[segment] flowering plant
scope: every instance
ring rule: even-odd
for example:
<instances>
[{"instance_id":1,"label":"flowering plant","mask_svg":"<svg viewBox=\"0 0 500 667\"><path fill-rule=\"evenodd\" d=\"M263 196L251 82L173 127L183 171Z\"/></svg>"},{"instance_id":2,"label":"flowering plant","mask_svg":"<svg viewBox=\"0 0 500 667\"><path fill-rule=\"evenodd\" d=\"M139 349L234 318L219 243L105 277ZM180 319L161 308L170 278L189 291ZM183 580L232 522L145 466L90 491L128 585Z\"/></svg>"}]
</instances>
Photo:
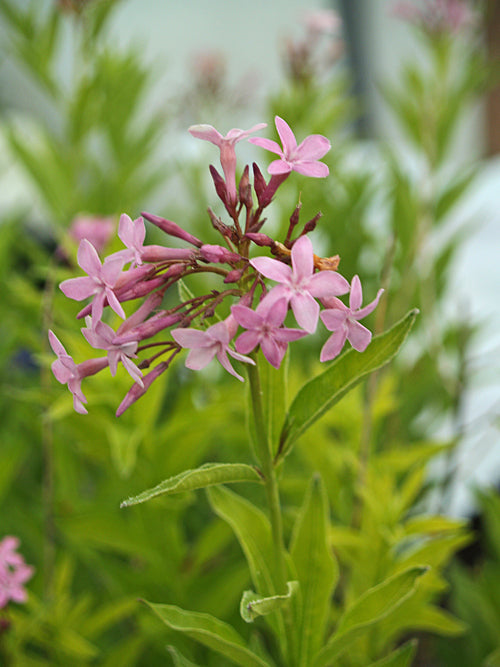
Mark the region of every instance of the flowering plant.
<instances>
[{"instance_id":1,"label":"flowering plant","mask_svg":"<svg viewBox=\"0 0 500 667\"><path fill-rule=\"evenodd\" d=\"M315 475L294 529L290 550L285 547L278 478L278 468L298 437L368 373L379 368L397 353L416 316L414 310L388 332L372 340L372 333L358 321L374 311L384 290L362 308L362 287L357 274L350 282L338 272L339 256L322 257L315 254L309 236L321 217L319 213L300 228L300 202L292 213L285 238L280 242L263 233L264 213L292 171L315 178L328 176L328 166L320 161L331 146L326 136L311 135L298 144L292 130L280 116L275 121L282 146L269 139L253 137L250 142L279 156L269 167L269 181L254 162L252 188L249 165L245 167L237 185L235 144L266 126L262 123L246 131L232 129L225 137L208 124L190 127L191 134L218 146L223 176L211 165L211 177L229 220L225 221L209 207L209 221L222 238L220 246L204 242L173 222L148 212L133 220L125 213L120 219L119 236L126 247L102 259L88 239L81 240L77 262L88 275L63 281L60 286L65 295L77 301L93 298L77 315L87 322L82 331L90 345L107 355L76 364L52 330L48 336L57 360L51 365L56 379L70 388L76 412L87 413L80 381L108 367L113 375L121 362L134 381L118 408L118 417L148 391L152 383L165 372L183 349L189 350L184 364L191 370L201 370L216 358L222 367L239 381L245 379L233 366L234 361L245 365L250 387L250 426L253 463L209 463L175 476L121 503L124 508L158 496L207 487L212 508L232 525L245 553L255 588L242 594L241 615L249 623L264 615L276 643L276 659L287 664L327 664L349 646L348 618L327 638L329 600L337 579L337 564L327 544L327 514L325 494L320 477ZM215 618L153 603L149 604L168 626L186 633L241 665L271 664L243 643L236 631ZM320 320L331 334L321 349L321 362L333 361L323 373L304 384L284 414L274 414L272 395L285 380L284 359L289 343L315 333ZM377 600L380 618L414 590L423 568L411 567L390 577L352 610L358 626L370 606ZM269 517L221 484L251 482L264 485ZM192 275L212 273L222 281L222 287L197 296L184 284ZM145 219L173 238L182 240L186 248L146 245ZM107 307L123 320L115 332L103 319ZM163 304L176 284L181 302L167 308ZM273 256L253 255L253 247L268 249ZM128 302L140 302L132 314L125 313ZM268 424L277 422L283 417L280 432L274 432ZM287 326L290 310L299 326ZM347 339L354 349L340 355ZM339 298L349 293L349 307Z\"/></svg>"}]
</instances>

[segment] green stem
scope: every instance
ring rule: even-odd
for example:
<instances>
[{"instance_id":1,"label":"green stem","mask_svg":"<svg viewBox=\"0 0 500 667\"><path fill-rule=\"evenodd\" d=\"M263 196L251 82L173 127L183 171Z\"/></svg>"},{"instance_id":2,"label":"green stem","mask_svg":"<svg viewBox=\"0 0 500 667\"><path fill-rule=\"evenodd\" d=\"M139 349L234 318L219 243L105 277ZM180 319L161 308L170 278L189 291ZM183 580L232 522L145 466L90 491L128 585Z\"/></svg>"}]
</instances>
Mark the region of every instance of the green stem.
<instances>
[{"instance_id":1,"label":"green stem","mask_svg":"<svg viewBox=\"0 0 500 667\"><path fill-rule=\"evenodd\" d=\"M255 366L248 364L248 370L253 418L255 429L255 452L265 479L265 486L272 530L273 541L277 566L279 594L285 593L286 583L286 569L281 510L278 483L274 466L272 452L264 417L263 402L263 395L260 378L257 355L253 354Z\"/></svg>"}]
</instances>

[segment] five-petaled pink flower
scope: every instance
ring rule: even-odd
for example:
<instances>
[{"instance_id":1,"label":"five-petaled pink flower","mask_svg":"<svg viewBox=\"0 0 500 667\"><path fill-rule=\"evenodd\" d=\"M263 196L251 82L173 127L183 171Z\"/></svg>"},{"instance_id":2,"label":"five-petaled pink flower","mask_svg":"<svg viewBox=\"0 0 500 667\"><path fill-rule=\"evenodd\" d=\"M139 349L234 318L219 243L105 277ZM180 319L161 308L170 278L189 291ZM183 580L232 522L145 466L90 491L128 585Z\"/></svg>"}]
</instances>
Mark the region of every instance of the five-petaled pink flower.
<instances>
[{"instance_id":1,"label":"five-petaled pink flower","mask_svg":"<svg viewBox=\"0 0 500 667\"><path fill-rule=\"evenodd\" d=\"M228 354L239 361L254 364L255 362L250 358L234 351L229 347L229 343L236 333L238 326L234 318L230 315L226 320L216 323L204 331L188 328L177 328L172 331L172 337L181 347L191 349L185 361L186 367L196 371L203 368L216 356L221 365L233 376L243 382L244 378L236 372L229 361Z\"/></svg>"},{"instance_id":2,"label":"five-petaled pink flower","mask_svg":"<svg viewBox=\"0 0 500 667\"><path fill-rule=\"evenodd\" d=\"M362 288L359 278L356 274L352 280L350 298L348 307L338 299L334 297L322 300L326 308L321 314L320 317L328 330L334 332L325 343L321 351L320 358L322 362L334 359L341 351L347 339L353 348L362 353L366 349L372 338L371 332L357 321L369 315L375 309L384 290L380 288L375 299L362 309Z\"/></svg>"},{"instance_id":3,"label":"five-petaled pink flower","mask_svg":"<svg viewBox=\"0 0 500 667\"><path fill-rule=\"evenodd\" d=\"M279 299L286 298L286 304L290 303L297 322L306 332L313 333L317 325L320 308L314 297L319 298L324 298L346 294L349 290L349 283L345 278L335 271L321 271L314 274L314 260L312 244L308 236L302 236L294 243L291 253L292 268L280 261L266 257L258 257L250 260L250 264L266 277L280 283L267 294L264 300L268 303L275 304Z\"/></svg>"},{"instance_id":4,"label":"five-petaled pink flower","mask_svg":"<svg viewBox=\"0 0 500 667\"><path fill-rule=\"evenodd\" d=\"M77 256L79 266L89 275L82 277L69 279L62 282L60 288L66 296L78 301L94 296L92 304L92 316L94 323L101 319L106 298L109 305L120 317L125 318L125 313L113 290L123 269L124 261L122 257L111 258L102 264L94 247L87 239L83 239L80 243Z\"/></svg>"},{"instance_id":5,"label":"five-petaled pink flower","mask_svg":"<svg viewBox=\"0 0 500 667\"><path fill-rule=\"evenodd\" d=\"M246 329L235 341L236 350L241 353L247 354L260 344L263 353L268 362L276 368L280 367L289 342L302 338L308 332L298 329L282 328L288 309L286 298L282 298L272 305L264 300L260 302L255 311L244 305L234 305L231 309L232 314L239 325Z\"/></svg>"},{"instance_id":6,"label":"five-petaled pink flower","mask_svg":"<svg viewBox=\"0 0 500 667\"><path fill-rule=\"evenodd\" d=\"M86 317L87 328L82 328L82 333L91 346L97 349L107 350L107 354L111 375L115 376L118 363L121 362L132 378L136 382L143 387L142 372L130 358L137 358L136 350L139 344L135 341L117 344L112 341L117 335L110 326L99 320L93 328L91 317Z\"/></svg>"},{"instance_id":7,"label":"five-petaled pink flower","mask_svg":"<svg viewBox=\"0 0 500 667\"><path fill-rule=\"evenodd\" d=\"M34 571L33 567L26 564L22 555L16 552L19 545L19 538L12 536L6 536L0 543L0 609L6 606L10 599L21 603L26 601L27 597L26 591L24 585L32 576Z\"/></svg>"},{"instance_id":8,"label":"five-petaled pink flower","mask_svg":"<svg viewBox=\"0 0 500 667\"><path fill-rule=\"evenodd\" d=\"M215 145L220 149L220 161L225 176L227 192L230 200L234 203L237 199L235 175L236 171L236 155L234 146L238 142L247 138L250 134L266 127L267 123L258 123L248 130L243 130L235 128L230 130L225 137L212 126L207 124L194 125L189 128L190 134L197 138L209 141Z\"/></svg>"},{"instance_id":9,"label":"five-petaled pink flower","mask_svg":"<svg viewBox=\"0 0 500 667\"><path fill-rule=\"evenodd\" d=\"M69 354L68 355L64 347L55 334L49 329L49 341L52 349L58 358L52 364L51 368L56 379L62 384L67 384L69 389L73 396L73 403L75 411L81 414L88 414L84 405L87 401L81 389L81 383L82 379L98 372L108 365L108 360L104 358L87 360L77 365Z\"/></svg>"},{"instance_id":10,"label":"five-petaled pink flower","mask_svg":"<svg viewBox=\"0 0 500 667\"><path fill-rule=\"evenodd\" d=\"M275 122L278 133L282 142L282 148L273 140L258 137L249 139L249 142L279 155L281 159L273 161L267 169L271 175L287 174L294 171L307 176L316 177L326 177L330 173L327 165L319 161L330 149L331 145L328 139L321 135L310 135L298 145L293 132L287 123L280 117L276 115Z\"/></svg>"}]
</instances>

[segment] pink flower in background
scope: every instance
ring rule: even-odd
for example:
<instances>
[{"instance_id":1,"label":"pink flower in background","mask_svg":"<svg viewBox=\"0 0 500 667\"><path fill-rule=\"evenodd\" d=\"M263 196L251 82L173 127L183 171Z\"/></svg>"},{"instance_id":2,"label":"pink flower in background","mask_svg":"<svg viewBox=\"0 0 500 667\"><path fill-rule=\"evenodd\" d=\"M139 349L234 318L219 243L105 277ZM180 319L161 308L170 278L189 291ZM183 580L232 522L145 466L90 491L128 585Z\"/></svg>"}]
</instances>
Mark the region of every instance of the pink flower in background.
<instances>
[{"instance_id":1,"label":"pink flower in background","mask_svg":"<svg viewBox=\"0 0 500 667\"><path fill-rule=\"evenodd\" d=\"M21 603L26 601L27 595L24 585L33 575L34 571L33 567L26 564L22 555L16 552L19 546L19 538L12 536L6 536L0 543L0 609L6 606L10 600Z\"/></svg>"},{"instance_id":2,"label":"pink flower in background","mask_svg":"<svg viewBox=\"0 0 500 667\"><path fill-rule=\"evenodd\" d=\"M250 260L250 264L263 275L281 284L273 288L264 299L268 303L275 304L279 299L286 298L286 304L290 303L297 322L307 333L313 333L317 325L320 308L315 299L346 294L349 290L349 282L337 272L331 271L321 271L314 274L314 260L312 244L308 236L302 236L294 243L291 253L292 268L280 261L266 257L258 257Z\"/></svg>"},{"instance_id":3,"label":"pink flower in background","mask_svg":"<svg viewBox=\"0 0 500 667\"><path fill-rule=\"evenodd\" d=\"M189 131L191 135L197 138L209 141L215 145L220 149L220 161L226 180L226 186L229 199L235 203L237 199L235 175L236 171L236 161L235 144L240 141L247 138L250 134L266 127L267 123L258 123L248 130L243 130L235 128L230 130L225 137L221 134L212 126L207 124L195 125L190 127Z\"/></svg>"},{"instance_id":4,"label":"pink flower in background","mask_svg":"<svg viewBox=\"0 0 500 667\"><path fill-rule=\"evenodd\" d=\"M346 341L348 339L353 348L362 353L366 349L372 338L371 332L357 321L368 315L375 309L384 290L380 288L375 299L362 309L362 288L358 275L352 279L349 307L334 297L322 300L326 308L321 314L320 317L328 330L334 332L326 342L321 351L320 361L324 362L335 358L341 351Z\"/></svg>"},{"instance_id":5,"label":"pink flower in background","mask_svg":"<svg viewBox=\"0 0 500 667\"><path fill-rule=\"evenodd\" d=\"M247 330L235 341L236 350L241 353L247 354L259 345L267 361L273 366L279 368L286 351L288 343L308 335L306 331L281 327L288 311L287 300L283 298L272 304L261 301L255 311L246 306L237 304L231 307L231 312L238 324Z\"/></svg>"},{"instance_id":6,"label":"pink flower in background","mask_svg":"<svg viewBox=\"0 0 500 667\"><path fill-rule=\"evenodd\" d=\"M392 9L393 15L416 25L425 30L438 33L443 32L458 33L465 27L473 25L478 18L469 3L464 0L423 0L419 3L402 0L394 5Z\"/></svg>"},{"instance_id":7,"label":"pink flower in background","mask_svg":"<svg viewBox=\"0 0 500 667\"><path fill-rule=\"evenodd\" d=\"M114 330L108 325L99 320L93 328L91 317L86 317L87 328L82 328L82 333L91 346L97 349L107 350L107 354L111 375L115 376L117 369L118 363L121 362L134 381L143 387L142 372L134 363L130 358L137 358L136 350L139 344L135 341L117 344L112 341L116 336Z\"/></svg>"},{"instance_id":8,"label":"pink flower in background","mask_svg":"<svg viewBox=\"0 0 500 667\"><path fill-rule=\"evenodd\" d=\"M99 254L101 254L111 239L115 231L115 219L108 217L82 216L75 217L69 229L69 236L78 243L82 240L86 239L91 242Z\"/></svg>"},{"instance_id":9,"label":"pink flower in background","mask_svg":"<svg viewBox=\"0 0 500 667\"><path fill-rule=\"evenodd\" d=\"M221 365L231 374L241 381L245 379L233 369L228 358L228 354L238 361L253 364L255 362L250 358L234 351L229 346L229 342L235 335L238 325L233 317L229 316L226 320L216 323L204 331L188 328L177 328L172 331L172 337L181 347L191 349L184 365L192 370L199 370L205 367L216 356Z\"/></svg>"},{"instance_id":10,"label":"pink flower in background","mask_svg":"<svg viewBox=\"0 0 500 667\"><path fill-rule=\"evenodd\" d=\"M331 145L328 139L321 135L310 135L298 145L294 134L287 123L277 115L275 121L276 127L282 143L282 149L276 142L269 139L257 137L249 139L249 142L279 155L280 159L272 162L267 170L273 175L287 174L294 171L307 176L316 177L326 177L330 173L327 165L318 161L330 150Z\"/></svg>"},{"instance_id":11,"label":"pink flower in background","mask_svg":"<svg viewBox=\"0 0 500 667\"><path fill-rule=\"evenodd\" d=\"M51 368L56 379L62 384L67 384L69 389L73 396L73 403L75 411L81 414L88 414L84 405L87 401L81 389L81 382L83 378L94 374L108 366L108 360L105 358L88 360L80 364L76 364L70 355L68 355L64 347L55 334L49 329L49 341L52 349L57 356L57 360L53 362Z\"/></svg>"},{"instance_id":12,"label":"pink flower in background","mask_svg":"<svg viewBox=\"0 0 500 667\"><path fill-rule=\"evenodd\" d=\"M93 321L97 322L101 318L106 297L110 306L120 317L125 318L125 313L113 290L116 283L123 269L124 261L121 257L112 258L102 264L95 248L87 239L82 239L78 251L78 264L89 276L69 279L62 282L60 288L66 296L78 301L94 296L92 304L92 313Z\"/></svg>"},{"instance_id":13,"label":"pink flower in background","mask_svg":"<svg viewBox=\"0 0 500 667\"><path fill-rule=\"evenodd\" d=\"M338 13L333 10L323 9L316 10L307 12L304 17L304 22L308 30L315 35L328 34L335 34L341 27L342 21Z\"/></svg>"}]
</instances>

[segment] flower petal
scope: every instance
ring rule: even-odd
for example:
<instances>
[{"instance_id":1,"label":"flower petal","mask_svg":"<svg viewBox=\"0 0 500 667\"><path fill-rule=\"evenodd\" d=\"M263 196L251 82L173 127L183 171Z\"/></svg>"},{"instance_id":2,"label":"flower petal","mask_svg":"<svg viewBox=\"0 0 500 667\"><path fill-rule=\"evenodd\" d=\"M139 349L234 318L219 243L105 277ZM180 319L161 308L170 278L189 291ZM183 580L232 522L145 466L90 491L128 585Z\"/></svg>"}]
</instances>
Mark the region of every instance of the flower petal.
<instances>
[{"instance_id":1,"label":"flower petal","mask_svg":"<svg viewBox=\"0 0 500 667\"><path fill-rule=\"evenodd\" d=\"M194 125L188 128L189 133L194 137L200 139L209 141L217 146L220 146L223 139L223 137L213 126L206 124L200 124L198 125Z\"/></svg>"},{"instance_id":2,"label":"flower petal","mask_svg":"<svg viewBox=\"0 0 500 667\"><path fill-rule=\"evenodd\" d=\"M192 370L199 370L205 367L214 357L217 351L216 345L212 345L211 347L206 347L194 349L191 349L186 359L185 364L186 367Z\"/></svg>"},{"instance_id":3,"label":"flower petal","mask_svg":"<svg viewBox=\"0 0 500 667\"><path fill-rule=\"evenodd\" d=\"M293 132L287 123L283 119L276 115L275 120L275 124L283 146L283 152L285 155L285 157L289 157L294 152L297 147L297 143Z\"/></svg>"},{"instance_id":4,"label":"flower petal","mask_svg":"<svg viewBox=\"0 0 500 667\"><path fill-rule=\"evenodd\" d=\"M260 342L260 336L258 332L253 330L243 332L236 340L235 343L235 347L238 353L247 354L251 352Z\"/></svg>"},{"instance_id":5,"label":"flower petal","mask_svg":"<svg viewBox=\"0 0 500 667\"><path fill-rule=\"evenodd\" d=\"M237 304L231 307L231 312L239 325L246 329L254 329L263 325L263 317L252 309L242 305Z\"/></svg>"},{"instance_id":6,"label":"flower petal","mask_svg":"<svg viewBox=\"0 0 500 667\"><path fill-rule=\"evenodd\" d=\"M303 293L301 294L294 294L290 301L293 312L297 322L307 333L312 333L316 330L320 309L319 305L309 293Z\"/></svg>"},{"instance_id":7,"label":"flower petal","mask_svg":"<svg viewBox=\"0 0 500 667\"><path fill-rule=\"evenodd\" d=\"M206 331L188 328L175 328L171 333L174 340L183 348L205 348L213 346L213 342L207 334Z\"/></svg>"},{"instance_id":8,"label":"flower petal","mask_svg":"<svg viewBox=\"0 0 500 667\"><path fill-rule=\"evenodd\" d=\"M77 260L80 267L90 276L100 276L101 264L97 251L87 238L83 238L79 245L77 256Z\"/></svg>"},{"instance_id":9,"label":"flower petal","mask_svg":"<svg viewBox=\"0 0 500 667\"><path fill-rule=\"evenodd\" d=\"M347 323L348 330L347 337L353 348L362 353L366 349L370 342L373 334L365 327L357 321L349 319Z\"/></svg>"},{"instance_id":10,"label":"flower petal","mask_svg":"<svg viewBox=\"0 0 500 667\"><path fill-rule=\"evenodd\" d=\"M362 288L360 280L358 275L355 275L352 280L351 285L351 289L349 302L350 308L353 311L357 310L361 307L362 301Z\"/></svg>"},{"instance_id":11,"label":"flower petal","mask_svg":"<svg viewBox=\"0 0 500 667\"><path fill-rule=\"evenodd\" d=\"M267 360L271 365L277 369L279 368L283 358L286 351L286 344L279 345L273 338L269 337L265 337L261 342L261 348L264 355Z\"/></svg>"},{"instance_id":12,"label":"flower petal","mask_svg":"<svg viewBox=\"0 0 500 667\"><path fill-rule=\"evenodd\" d=\"M260 137L251 137L248 141L253 144L277 154L283 157L283 151L277 142L266 138Z\"/></svg>"},{"instance_id":13,"label":"flower petal","mask_svg":"<svg viewBox=\"0 0 500 667\"><path fill-rule=\"evenodd\" d=\"M362 319L371 313L375 309L379 302L380 298L384 291L385 290L381 288L378 292L374 300L363 308L359 309L357 312L353 313L353 317L357 320Z\"/></svg>"},{"instance_id":14,"label":"flower petal","mask_svg":"<svg viewBox=\"0 0 500 667\"><path fill-rule=\"evenodd\" d=\"M268 257L257 257L251 260L250 259L250 264L261 274L270 279L283 283L291 283L292 271L290 267L282 262Z\"/></svg>"},{"instance_id":15,"label":"flower petal","mask_svg":"<svg viewBox=\"0 0 500 667\"><path fill-rule=\"evenodd\" d=\"M317 160L321 158L330 150L331 146L330 141L322 135L315 134L307 137L300 144L295 152L295 156L297 160L303 161Z\"/></svg>"},{"instance_id":16,"label":"flower petal","mask_svg":"<svg viewBox=\"0 0 500 667\"><path fill-rule=\"evenodd\" d=\"M330 336L322 348L320 355L320 361L323 362L333 359L340 353L345 343L347 336L347 328L341 328Z\"/></svg>"},{"instance_id":17,"label":"flower petal","mask_svg":"<svg viewBox=\"0 0 500 667\"><path fill-rule=\"evenodd\" d=\"M293 163L293 170L303 175L311 177L320 178L326 178L329 174L329 169L327 165L321 162L315 161L300 160Z\"/></svg>"},{"instance_id":18,"label":"flower petal","mask_svg":"<svg viewBox=\"0 0 500 667\"><path fill-rule=\"evenodd\" d=\"M324 299L333 296L339 296L348 293L350 288L349 282L340 274L334 271L323 270L317 273L312 276L308 284L308 290L313 297Z\"/></svg>"},{"instance_id":19,"label":"flower petal","mask_svg":"<svg viewBox=\"0 0 500 667\"><path fill-rule=\"evenodd\" d=\"M309 280L313 274L314 268L313 247L309 238L304 235L299 238L294 244L292 248L291 255L292 264L295 280L300 283L306 280Z\"/></svg>"}]
</instances>

